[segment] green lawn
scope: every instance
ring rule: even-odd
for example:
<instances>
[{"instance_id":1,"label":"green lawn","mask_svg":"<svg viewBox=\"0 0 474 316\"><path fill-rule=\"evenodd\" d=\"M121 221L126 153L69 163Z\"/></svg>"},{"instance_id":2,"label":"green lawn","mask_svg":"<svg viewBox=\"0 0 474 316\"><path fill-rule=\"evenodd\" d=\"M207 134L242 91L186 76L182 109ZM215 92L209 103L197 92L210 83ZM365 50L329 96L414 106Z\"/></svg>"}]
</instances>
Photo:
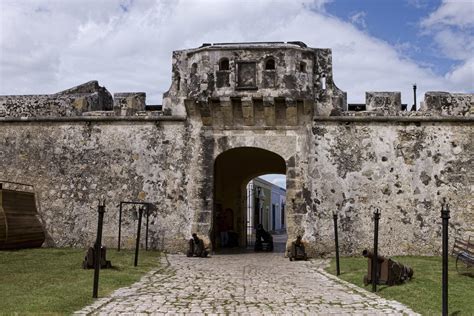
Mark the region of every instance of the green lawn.
<instances>
[{"instance_id":1,"label":"green lawn","mask_svg":"<svg viewBox=\"0 0 474 316\"><path fill-rule=\"evenodd\" d=\"M0 313L12 314L16 312L21 314L28 313L49 313L68 314L93 302L92 296L93 270L83 270L81 264L86 251L82 249L71 249L67 248L55 249L38 248L34 249L11 251L0 251L0 292L2 296L0 300ZM153 251L140 251L138 267L133 267L134 252L125 250L118 252L114 249L107 249L107 259L112 261L113 269L100 270L99 289L99 297L103 297L109 294L115 289L129 285L140 279L143 274L150 270L159 266L159 252Z\"/></svg>"},{"instance_id":2,"label":"green lawn","mask_svg":"<svg viewBox=\"0 0 474 316\"><path fill-rule=\"evenodd\" d=\"M377 294L385 298L395 300L403 303L411 308L415 311L426 315L441 314L442 305L441 294L442 261L441 257L393 257L393 259L414 269L414 276L412 280L404 284L396 286L377 286ZM455 266L455 260L450 258L449 264L448 303L448 310L450 315L474 315L474 278L467 276L457 274ZM363 283L363 277L367 272L367 259L362 257L357 258L351 257L345 257L340 259L340 269L341 273L339 277L344 280L352 283L369 291L372 289L371 285L365 287ZM336 267L335 259L332 259L330 267L326 270L335 275Z\"/></svg>"}]
</instances>

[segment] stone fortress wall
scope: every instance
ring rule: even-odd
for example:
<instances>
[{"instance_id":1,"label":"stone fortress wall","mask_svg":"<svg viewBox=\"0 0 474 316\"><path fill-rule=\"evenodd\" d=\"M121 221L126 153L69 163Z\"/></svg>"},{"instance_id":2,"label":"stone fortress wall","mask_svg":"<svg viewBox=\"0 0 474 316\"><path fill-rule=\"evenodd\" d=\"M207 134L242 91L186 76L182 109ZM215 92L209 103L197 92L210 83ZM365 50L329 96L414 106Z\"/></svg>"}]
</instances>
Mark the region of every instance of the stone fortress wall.
<instances>
[{"instance_id":1,"label":"stone fortress wall","mask_svg":"<svg viewBox=\"0 0 474 316\"><path fill-rule=\"evenodd\" d=\"M184 251L186 238L195 231L210 241L212 234L214 203L219 197L214 188L214 161L221 154L233 148L250 147L261 148L277 154L285 160L287 180L287 222L289 239L301 233L314 256L333 253L332 211L338 211L340 218L340 245L344 254L356 254L371 245L372 227L371 214L376 207L382 210L380 248L383 254L435 254L440 252L440 200L445 197L451 202L450 237L460 237L471 231L474 223L473 196L473 121L471 116L474 95L427 92L422 109L415 112L402 112L399 92L367 92L366 111L347 111L346 95L334 84L330 49L311 49L299 42L284 43L224 44L204 45L200 48L173 52L171 88L163 97L163 111L145 111L145 93L117 93L113 96L95 81L52 95L28 96L0 96L0 180L30 183L34 185L40 201L40 216L47 232L49 246L89 246L95 238L97 201L103 195L106 199L104 241L107 246L116 247L118 224L118 205L121 200L151 202L153 212L150 218L150 247L173 252ZM131 216L131 209L125 209L122 235L125 246L132 246L136 223Z\"/></svg>"}]
</instances>

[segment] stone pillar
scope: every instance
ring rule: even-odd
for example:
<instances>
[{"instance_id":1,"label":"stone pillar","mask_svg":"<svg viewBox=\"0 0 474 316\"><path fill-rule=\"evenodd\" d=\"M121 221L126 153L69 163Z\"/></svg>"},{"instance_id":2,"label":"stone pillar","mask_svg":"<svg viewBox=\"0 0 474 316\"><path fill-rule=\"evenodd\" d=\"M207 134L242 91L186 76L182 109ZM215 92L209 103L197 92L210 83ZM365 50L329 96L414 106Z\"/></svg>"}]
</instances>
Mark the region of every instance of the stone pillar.
<instances>
[{"instance_id":1,"label":"stone pillar","mask_svg":"<svg viewBox=\"0 0 474 316\"><path fill-rule=\"evenodd\" d=\"M185 99L184 102L186 108L187 114L191 117L193 117L197 115L196 107L196 103L197 101L193 99Z\"/></svg>"},{"instance_id":2,"label":"stone pillar","mask_svg":"<svg viewBox=\"0 0 474 316\"><path fill-rule=\"evenodd\" d=\"M211 126L212 124L212 112L208 101L207 99L205 100L199 100L198 103L199 112L201 117L202 122L204 126Z\"/></svg>"},{"instance_id":3,"label":"stone pillar","mask_svg":"<svg viewBox=\"0 0 474 316\"><path fill-rule=\"evenodd\" d=\"M272 98L264 97L263 100L264 110L265 124L268 126L274 126L275 124L275 102L274 98Z\"/></svg>"},{"instance_id":4,"label":"stone pillar","mask_svg":"<svg viewBox=\"0 0 474 316\"><path fill-rule=\"evenodd\" d=\"M251 97L243 97L241 101L242 105L242 109L244 125L251 126L255 124L254 121L254 108L253 101Z\"/></svg>"},{"instance_id":5,"label":"stone pillar","mask_svg":"<svg viewBox=\"0 0 474 316\"><path fill-rule=\"evenodd\" d=\"M221 110L223 115L223 119L224 125L232 125L233 123L233 112L232 103L230 97L221 97L220 99L219 97L221 108Z\"/></svg>"},{"instance_id":6,"label":"stone pillar","mask_svg":"<svg viewBox=\"0 0 474 316\"><path fill-rule=\"evenodd\" d=\"M304 99L303 102L303 110L304 122L307 123L311 122L311 119L313 115L314 109L314 101L311 99Z\"/></svg>"},{"instance_id":7,"label":"stone pillar","mask_svg":"<svg viewBox=\"0 0 474 316\"><path fill-rule=\"evenodd\" d=\"M286 108L286 124L289 126L296 126L298 122L297 108L297 104L295 100L290 98L286 98L285 100Z\"/></svg>"}]
</instances>

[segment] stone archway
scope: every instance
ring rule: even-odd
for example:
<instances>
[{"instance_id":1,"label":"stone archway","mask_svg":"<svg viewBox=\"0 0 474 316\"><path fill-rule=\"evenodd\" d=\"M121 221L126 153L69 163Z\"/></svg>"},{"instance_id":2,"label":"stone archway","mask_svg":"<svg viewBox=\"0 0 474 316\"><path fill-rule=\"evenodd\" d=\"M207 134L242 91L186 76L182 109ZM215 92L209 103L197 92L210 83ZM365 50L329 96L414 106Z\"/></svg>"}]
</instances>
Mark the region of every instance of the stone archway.
<instances>
[{"instance_id":1,"label":"stone archway","mask_svg":"<svg viewBox=\"0 0 474 316\"><path fill-rule=\"evenodd\" d=\"M279 155L275 153L264 149L253 147L238 147L226 151L222 153L215 159L214 168L214 200L213 223L211 233L211 240L215 249L220 248L219 235L220 231L227 230L232 230L231 239L235 238L236 246L241 247L245 245L247 224L247 214L245 206L245 187L250 180L261 175L271 173L286 174L286 161Z\"/></svg>"},{"instance_id":2,"label":"stone archway","mask_svg":"<svg viewBox=\"0 0 474 316\"><path fill-rule=\"evenodd\" d=\"M304 234L305 228L302 224L306 210L303 193L307 167L307 157L305 131L299 128L287 128L273 129L254 128L241 130L227 129L205 129L200 138L200 145L203 150L198 153L202 157L201 164L198 159L193 162L199 176L190 186L192 197L188 202L189 207L195 211L193 215L191 230L198 233L211 247L215 246L214 240L216 232L214 231L215 209L221 207L224 211L227 207L220 201L219 192L215 193L215 187L220 185L219 174L216 165L222 157L229 155L235 158L234 163L229 163L235 170L238 166L238 162L242 165L253 165L252 157L261 158L262 164L257 167L253 164L254 168L241 175L238 185L234 185L233 201L240 201L245 192L245 186L252 178L269 173L278 173L286 175L285 225L289 240L294 239L299 234ZM263 167L265 160L272 159L258 154L258 151L265 152L270 155L275 155L281 162L280 167ZM237 160L243 147L249 150L246 160ZM244 241L244 235L240 233L239 240L242 245ZM242 216L238 221L242 231ZM229 208L242 210L243 206Z\"/></svg>"}]
</instances>

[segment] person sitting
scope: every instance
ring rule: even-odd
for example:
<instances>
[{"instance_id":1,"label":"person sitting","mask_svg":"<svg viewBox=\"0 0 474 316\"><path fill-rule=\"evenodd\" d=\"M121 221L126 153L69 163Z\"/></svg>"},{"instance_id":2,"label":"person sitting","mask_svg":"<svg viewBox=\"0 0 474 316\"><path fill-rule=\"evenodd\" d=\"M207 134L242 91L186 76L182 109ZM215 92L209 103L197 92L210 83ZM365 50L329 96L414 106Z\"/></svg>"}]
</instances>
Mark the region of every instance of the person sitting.
<instances>
[{"instance_id":1,"label":"person sitting","mask_svg":"<svg viewBox=\"0 0 474 316\"><path fill-rule=\"evenodd\" d=\"M294 242L292 242L289 250L288 251L288 256L290 261L297 260L306 260L308 259L307 255L305 251L304 243L302 242L302 238L299 234Z\"/></svg>"},{"instance_id":2,"label":"person sitting","mask_svg":"<svg viewBox=\"0 0 474 316\"><path fill-rule=\"evenodd\" d=\"M192 256L201 257L207 257L208 253L208 252L205 248L205 246L203 240L198 237L196 233L192 233L192 237L189 241L189 247L187 253L187 257L194 257Z\"/></svg>"},{"instance_id":3,"label":"person sitting","mask_svg":"<svg viewBox=\"0 0 474 316\"><path fill-rule=\"evenodd\" d=\"M256 231L256 240L254 248L254 251L262 251L264 250L269 251L273 251L273 238L271 234L264 229L262 224L258 224ZM264 248L265 245L265 250Z\"/></svg>"}]
</instances>

